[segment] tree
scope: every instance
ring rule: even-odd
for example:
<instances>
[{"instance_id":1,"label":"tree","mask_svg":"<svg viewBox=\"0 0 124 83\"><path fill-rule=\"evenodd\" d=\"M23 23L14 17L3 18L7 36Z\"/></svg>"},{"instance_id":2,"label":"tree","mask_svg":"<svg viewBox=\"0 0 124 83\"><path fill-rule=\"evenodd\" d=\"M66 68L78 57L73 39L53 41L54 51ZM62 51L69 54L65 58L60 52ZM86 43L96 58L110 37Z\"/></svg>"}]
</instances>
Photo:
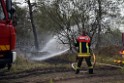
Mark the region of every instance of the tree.
<instances>
[{"instance_id":1,"label":"tree","mask_svg":"<svg viewBox=\"0 0 124 83\"><path fill-rule=\"evenodd\" d=\"M50 5L43 3L44 7L44 11L45 11L49 19L50 17L54 23L53 24L56 28L55 27L56 32L55 33L59 34L59 38L62 43L65 44L69 44L70 48L71 47L72 41L73 38L74 40L76 36L80 34L81 34L82 30L86 30L90 34L92 41L92 43L95 43L98 48L100 44L100 41L102 41L102 39L101 35L105 33L108 29L111 29L111 19L115 20L115 19L119 17L120 14L119 13L120 9L119 11L118 4L119 6L121 2L117 1L109 0L104 1L104 0L69 0L54 0ZM76 31L74 30L77 29ZM62 38L64 37L65 39Z\"/></svg>"},{"instance_id":2,"label":"tree","mask_svg":"<svg viewBox=\"0 0 124 83\"><path fill-rule=\"evenodd\" d=\"M16 10L17 20L16 19L17 23L17 26L14 27L16 27L17 39L17 43L16 47L19 49L24 51L26 49L28 51L27 47L28 48L31 48L32 46L32 40L31 42L32 38L31 36L32 36L31 32L31 28L29 27L31 27L30 22L28 19L27 13L27 9L25 8L20 8L19 6L15 5Z\"/></svg>"},{"instance_id":3,"label":"tree","mask_svg":"<svg viewBox=\"0 0 124 83\"><path fill-rule=\"evenodd\" d=\"M35 49L38 50L39 50L39 45L37 35L36 28L34 22L33 16L32 7L33 6L30 2L30 0L27 0L27 1L29 8L29 13L32 26L33 30L34 38Z\"/></svg>"},{"instance_id":4,"label":"tree","mask_svg":"<svg viewBox=\"0 0 124 83\"><path fill-rule=\"evenodd\" d=\"M102 15L102 7L101 0L97 0L98 4L97 19L98 31L98 36L97 41L96 48L100 48L99 47L101 40L100 36L101 28Z\"/></svg>"}]
</instances>

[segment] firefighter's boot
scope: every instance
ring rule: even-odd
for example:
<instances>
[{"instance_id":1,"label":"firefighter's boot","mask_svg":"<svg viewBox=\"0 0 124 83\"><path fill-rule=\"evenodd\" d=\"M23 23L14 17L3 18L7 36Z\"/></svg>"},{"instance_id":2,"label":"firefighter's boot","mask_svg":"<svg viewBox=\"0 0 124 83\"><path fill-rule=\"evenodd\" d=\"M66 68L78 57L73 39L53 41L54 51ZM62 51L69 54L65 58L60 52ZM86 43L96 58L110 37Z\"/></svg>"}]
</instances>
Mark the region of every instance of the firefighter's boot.
<instances>
[{"instance_id":1,"label":"firefighter's boot","mask_svg":"<svg viewBox=\"0 0 124 83\"><path fill-rule=\"evenodd\" d=\"M75 74L79 74L79 69L77 69L75 73Z\"/></svg>"},{"instance_id":2,"label":"firefighter's boot","mask_svg":"<svg viewBox=\"0 0 124 83\"><path fill-rule=\"evenodd\" d=\"M89 69L89 74L93 74L93 69Z\"/></svg>"}]
</instances>

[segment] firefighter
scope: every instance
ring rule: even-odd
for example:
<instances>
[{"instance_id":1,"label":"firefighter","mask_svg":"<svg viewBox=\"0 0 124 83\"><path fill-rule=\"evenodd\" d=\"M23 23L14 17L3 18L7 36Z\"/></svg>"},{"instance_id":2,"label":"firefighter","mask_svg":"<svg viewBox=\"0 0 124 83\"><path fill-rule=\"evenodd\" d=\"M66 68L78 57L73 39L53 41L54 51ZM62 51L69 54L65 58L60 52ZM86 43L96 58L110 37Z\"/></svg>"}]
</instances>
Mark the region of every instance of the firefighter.
<instances>
[{"instance_id":1,"label":"firefighter","mask_svg":"<svg viewBox=\"0 0 124 83\"><path fill-rule=\"evenodd\" d=\"M76 72L74 73L78 74L80 72L80 68L83 60L84 58L88 66L89 70L89 74L93 74L93 67L91 61L91 55L90 44L91 40L90 42L90 37L87 35L85 31L83 31L82 35L77 37L76 41L78 41L73 45L78 48L78 53L77 58L76 58L78 62L77 61L77 65Z\"/></svg>"}]
</instances>

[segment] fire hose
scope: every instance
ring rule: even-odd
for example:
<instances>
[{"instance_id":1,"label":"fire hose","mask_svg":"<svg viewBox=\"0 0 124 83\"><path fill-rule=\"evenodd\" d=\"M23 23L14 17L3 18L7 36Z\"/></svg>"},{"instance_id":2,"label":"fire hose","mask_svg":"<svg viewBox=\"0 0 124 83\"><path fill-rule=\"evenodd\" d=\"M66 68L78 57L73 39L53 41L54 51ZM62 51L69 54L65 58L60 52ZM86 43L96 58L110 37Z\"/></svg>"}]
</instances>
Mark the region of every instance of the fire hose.
<instances>
[{"instance_id":1,"label":"fire hose","mask_svg":"<svg viewBox=\"0 0 124 83\"><path fill-rule=\"evenodd\" d=\"M93 69L95 67L96 61L96 56L93 52L92 56L93 58ZM73 62L71 65L72 69L76 70L77 68L77 62Z\"/></svg>"}]
</instances>

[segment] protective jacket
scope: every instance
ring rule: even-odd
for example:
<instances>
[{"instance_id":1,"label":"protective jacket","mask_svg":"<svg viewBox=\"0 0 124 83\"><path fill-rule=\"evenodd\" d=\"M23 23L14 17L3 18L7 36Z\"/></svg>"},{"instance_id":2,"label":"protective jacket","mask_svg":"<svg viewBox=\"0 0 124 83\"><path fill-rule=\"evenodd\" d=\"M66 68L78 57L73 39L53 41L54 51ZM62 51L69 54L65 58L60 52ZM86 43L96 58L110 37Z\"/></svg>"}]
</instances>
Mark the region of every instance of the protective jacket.
<instances>
[{"instance_id":1,"label":"protective jacket","mask_svg":"<svg viewBox=\"0 0 124 83\"><path fill-rule=\"evenodd\" d=\"M77 39L77 44L76 42L75 46L78 47L78 57L86 57L90 56L90 37L88 36L79 36Z\"/></svg>"}]
</instances>

